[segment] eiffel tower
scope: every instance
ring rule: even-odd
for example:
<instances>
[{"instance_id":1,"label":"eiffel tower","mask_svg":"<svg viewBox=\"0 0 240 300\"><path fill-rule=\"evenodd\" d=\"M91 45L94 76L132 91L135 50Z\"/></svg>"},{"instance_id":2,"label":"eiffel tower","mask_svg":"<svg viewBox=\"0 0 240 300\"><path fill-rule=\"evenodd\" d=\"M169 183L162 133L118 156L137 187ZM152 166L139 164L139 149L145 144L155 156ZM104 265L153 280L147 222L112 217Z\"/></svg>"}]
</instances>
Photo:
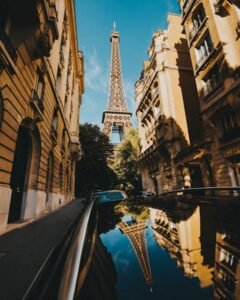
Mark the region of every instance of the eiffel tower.
<instances>
[{"instance_id":1,"label":"eiffel tower","mask_svg":"<svg viewBox=\"0 0 240 300\"><path fill-rule=\"evenodd\" d=\"M115 21L113 30L110 35L111 49L111 67L110 72L109 89L108 102L107 109L103 113L102 121L103 125L103 133L105 133L113 144L118 144L122 140L125 129L132 126L131 119L132 113L128 112L124 92L122 74L121 68L120 55L120 51L119 47L120 35L116 30ZM112 141L115 134L117 138L117 142Z\"/></svg>"},{"instance_id":2,"label":"eiffel tower","mask_svg":"<svg viewBox=\"0 0 240 300\"><path fill-rule=\"evenodd\" d=\"M123 234L127 235L135 252L144 275L144 279L147 284L151 285L153 281L152 278L151 270L149 260L146 243L145 234L145 230L147 227L145 223L137 223L131 222L133 223L129 224L121 220L118 224L119 227Z\"/></svg>"}]
</instances>

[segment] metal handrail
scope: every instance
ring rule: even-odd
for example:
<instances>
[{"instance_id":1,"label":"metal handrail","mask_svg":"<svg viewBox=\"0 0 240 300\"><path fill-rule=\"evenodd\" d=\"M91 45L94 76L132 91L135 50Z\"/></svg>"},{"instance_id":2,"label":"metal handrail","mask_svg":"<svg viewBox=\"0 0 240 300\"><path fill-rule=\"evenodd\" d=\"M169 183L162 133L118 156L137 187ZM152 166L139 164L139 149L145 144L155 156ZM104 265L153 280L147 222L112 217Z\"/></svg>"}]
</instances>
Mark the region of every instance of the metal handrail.
<instances>
[{"instance_id":1,"label":"metal handrail","mask_svg":"<svg viewBox=\"0 0 240 300\"><path fill-rule=\"evenodd\" d=\"M95 202L91 194L90 203L86 209L76 230L76 235L72 245L70 249L66 260L62 278L61 279L58 297L59 300L70 300L74 299L74 297L77 285L80 268L83 256L84 245L87 235L87 231L89 223L90 216Z\"/></svg>"},{"instance_id":2,"label":"metal handrail","mask_svg":"<svg viewBox=\"0 0 240 300\"><path fill-rule=\"evenodd\" d=\"M78 282L80 271L80 265L82 268L81 273L83 269L85 271L90 264L89 259L83 264L85 246L89 241L87 237L89 224L90 216L95 202L93 199L93 192L90 197L90 201L88 205L81 214L80 221L78 216L65 233L61 241L52 249L23 297L24 300L37 299L73 299L75 292L79 286L79 282ZM92 252L95 245L95 241L94 237L96 234L96 221L94 227L93 238L91 241L91 246ZM82 275L80 280L85 279Z\"/></svg>"}]
</instances>

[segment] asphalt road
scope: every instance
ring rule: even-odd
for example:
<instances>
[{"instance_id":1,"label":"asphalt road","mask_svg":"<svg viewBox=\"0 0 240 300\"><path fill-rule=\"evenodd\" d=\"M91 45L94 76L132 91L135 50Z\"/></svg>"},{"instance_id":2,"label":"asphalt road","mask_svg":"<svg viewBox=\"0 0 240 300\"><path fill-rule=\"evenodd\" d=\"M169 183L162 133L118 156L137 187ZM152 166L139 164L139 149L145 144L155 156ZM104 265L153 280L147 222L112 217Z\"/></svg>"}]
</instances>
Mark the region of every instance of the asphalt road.
<instances>
[{"instance_id":1,"label":"asphalt road","mask_svg":"<svg viewBox=\"0 0 240 300\"><path fill-rule=\"evenodd\" d=\"M54 246L56 246L71 225L81 213L83 209L83 203L79 200L75 200L55 211L23 227L14 230L0 236L0 300L9 300L22 299L26 291L46 258Z\"/></svg>"}]
</instances>

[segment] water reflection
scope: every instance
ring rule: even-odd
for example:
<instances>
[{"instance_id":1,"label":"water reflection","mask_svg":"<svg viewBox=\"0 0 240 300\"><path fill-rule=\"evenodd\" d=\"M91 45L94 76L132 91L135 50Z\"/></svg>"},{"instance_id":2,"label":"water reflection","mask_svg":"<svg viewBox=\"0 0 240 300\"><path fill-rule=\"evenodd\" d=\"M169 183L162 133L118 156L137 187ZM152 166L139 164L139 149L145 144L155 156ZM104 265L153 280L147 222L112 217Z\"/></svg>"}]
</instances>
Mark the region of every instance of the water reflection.
<instances>
[{"instance_id":1,"label":"water reflection","mask_svg":"<svg viewBox=\"0 0 240 300\"><path fill-rule=\"evenodd\" d=\"M184 276L191 277L196 277L199 279L201 288L210 286L212 282L213 261L207 259L208 263L205 263L204 256L212 256L210 252L214 253L214 241L208 232L201 232L200 220L201 216L200 212L201 208L199 206L194 209L194 211L188 219L177 222L179 223L173 222L172 218L168 216L167 210L161 210L153 208L149 208L150 212L150 217L155 236L159 246L165 248L169 253L171 257L177 261L177 266L181 268L184 273ZM207 245L203 245L201 242L203 234L206 234L206 239Z\"/></svg>"},{"instance_id":2,"label":"water reflection","mask_svg":"<svg viewBox=\"0 0 240 300\"><path fill-rule=\"evenodd\" d=\"M117 276L115 266L111 255L104 246L99 236L96 241L96 245L90 269L84 285L80 295L78 299L85 300L94 300L92 299L101 300L112 300L117 299L115 285L117 280Z\"/></svg>"},{"instance_id":3,"label":"water reflection","mask_svg":"<svg viewBox=\"0 0 240 300\"><path fill-rule=\"evenodd\" d=\"M131 215L129 219L126 215L118 224L119 227L122 233L126 235L131 243L132 246L139 262L141 268L144 275L145 282L150 286L152 285L152 276L151 271L148 254L147 248L146 244L145 231L147 227L146 222L137 222L136 218L132 217Z\"/></svg>"},{"instance_id":4,"label":"water reflection","mask_svg":"<svg viewBox=\"0 0 240 300\"><path fill-rule=\"evenodd\" d=\"M98 231L102 242L106 248L109 258L111 255L111 263L107 263L99 257L98 262L107 268L111 278L111 290L115 287L118 299L202 299L240 299L240 214L238 206L227 205L223 206L199 201L195 204L182 201L174 201L176 202L141 205L137 205L131 202L125 202L103 206L99 208L99 222ZM112 293L111 299L115 299ZM90 297L86 299L96 299Z\"/></svg>"},{"instance_id":5,"label":"water reflection","mask_svg":"<svg viewBox=\"0 0 240 300\"><path fill-rule=\"evenodd\" d=\"M240 215L238 210L235 210L227 214L224 214L220 221L220 227L216 234L216 245L215 260L214 283L214 299L240 299Z\"/></svg>"}]
</instances>

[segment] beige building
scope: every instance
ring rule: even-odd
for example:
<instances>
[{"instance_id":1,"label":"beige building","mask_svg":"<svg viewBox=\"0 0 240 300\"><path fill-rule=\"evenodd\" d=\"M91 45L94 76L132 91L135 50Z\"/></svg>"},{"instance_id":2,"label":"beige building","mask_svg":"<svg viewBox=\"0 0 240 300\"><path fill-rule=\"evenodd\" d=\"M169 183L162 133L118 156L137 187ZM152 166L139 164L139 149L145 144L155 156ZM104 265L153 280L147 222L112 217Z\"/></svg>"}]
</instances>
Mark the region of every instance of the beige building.
<instances>
[{"instance_id":1,"label":"beige building","mask_svg":"<svg viewBox=\"0 0 240 300\"><path fill-rule=\"evenodd\" d=\"M167 30L159 30L154 33L151 44L148 51L149 56L149 60L144 62L144 68L139 79L136 83L136 110L140 140L141 153L140 158L140 168L142 176L143 188L147 190L159 193L186 186L191 187L192 183L190 179L189 168L186 168L186 164L190 161L196 159L198 153L192 153L183 164L183 159L177 159L181 154L185 154L184 149L188 149L201 135L201 130L199 118L199 107L197 97L197 93L187 43L181 23L181 16L172 14L169 14L168 19L169 24ZM192 163L191 167L197 171L198 165Z\"/></svg>"},{"instance_id":2,"label":"beige building","mask_svg":"<svg viewBox=\"0 0 240 300\"><path fill-rule=\"evenodd\" d=\"M228 0L203 0L199 1L191 0L179 0L182 12L182 23L184 27L190 52L198 92L205 137L204 140L209 142L209 146L201 149L208 158L210 168L212 175L211 185L220 187L227 186L240 186L240 8L239 1Z\"/></svg>"},{"instance_id":3,"label":"beige building","mask_svg":"<svg viewBox=\"0 0 240 300\"><path fill-rule=\"evenodd\" d=\"M201 211L199 205L186 218L186 207L182 210L182 214L176 223L173 218L169 217L166 211L152 208L149 208L151 221L156 240L160 247L162 247L167 250L171 258L175 259L177 262L177 266L182 269L185 277L195 277L199 279L199 283L202 288L208 287L213 284L213 263L207 257L212 255L208 252L214 252L215 240L211 237L214 235L202 230L201 221Z\"/></svg>"},{"instance_id":4,"label":"beige building","mask_svg":"<svg viewBox=\"0 0 240 300\"><path fill-rule=\"evenodd\" d=\"M74 4L74 0L19 1L2 1L0 7L0 126L0 227L4 228L7 223L34 218L46 210L53 210L71 200L74 195L74 180L75 164L80 155L79 134L79 113L83 89L83 55L78 51Z\"/></svg>"}]
</instances>

